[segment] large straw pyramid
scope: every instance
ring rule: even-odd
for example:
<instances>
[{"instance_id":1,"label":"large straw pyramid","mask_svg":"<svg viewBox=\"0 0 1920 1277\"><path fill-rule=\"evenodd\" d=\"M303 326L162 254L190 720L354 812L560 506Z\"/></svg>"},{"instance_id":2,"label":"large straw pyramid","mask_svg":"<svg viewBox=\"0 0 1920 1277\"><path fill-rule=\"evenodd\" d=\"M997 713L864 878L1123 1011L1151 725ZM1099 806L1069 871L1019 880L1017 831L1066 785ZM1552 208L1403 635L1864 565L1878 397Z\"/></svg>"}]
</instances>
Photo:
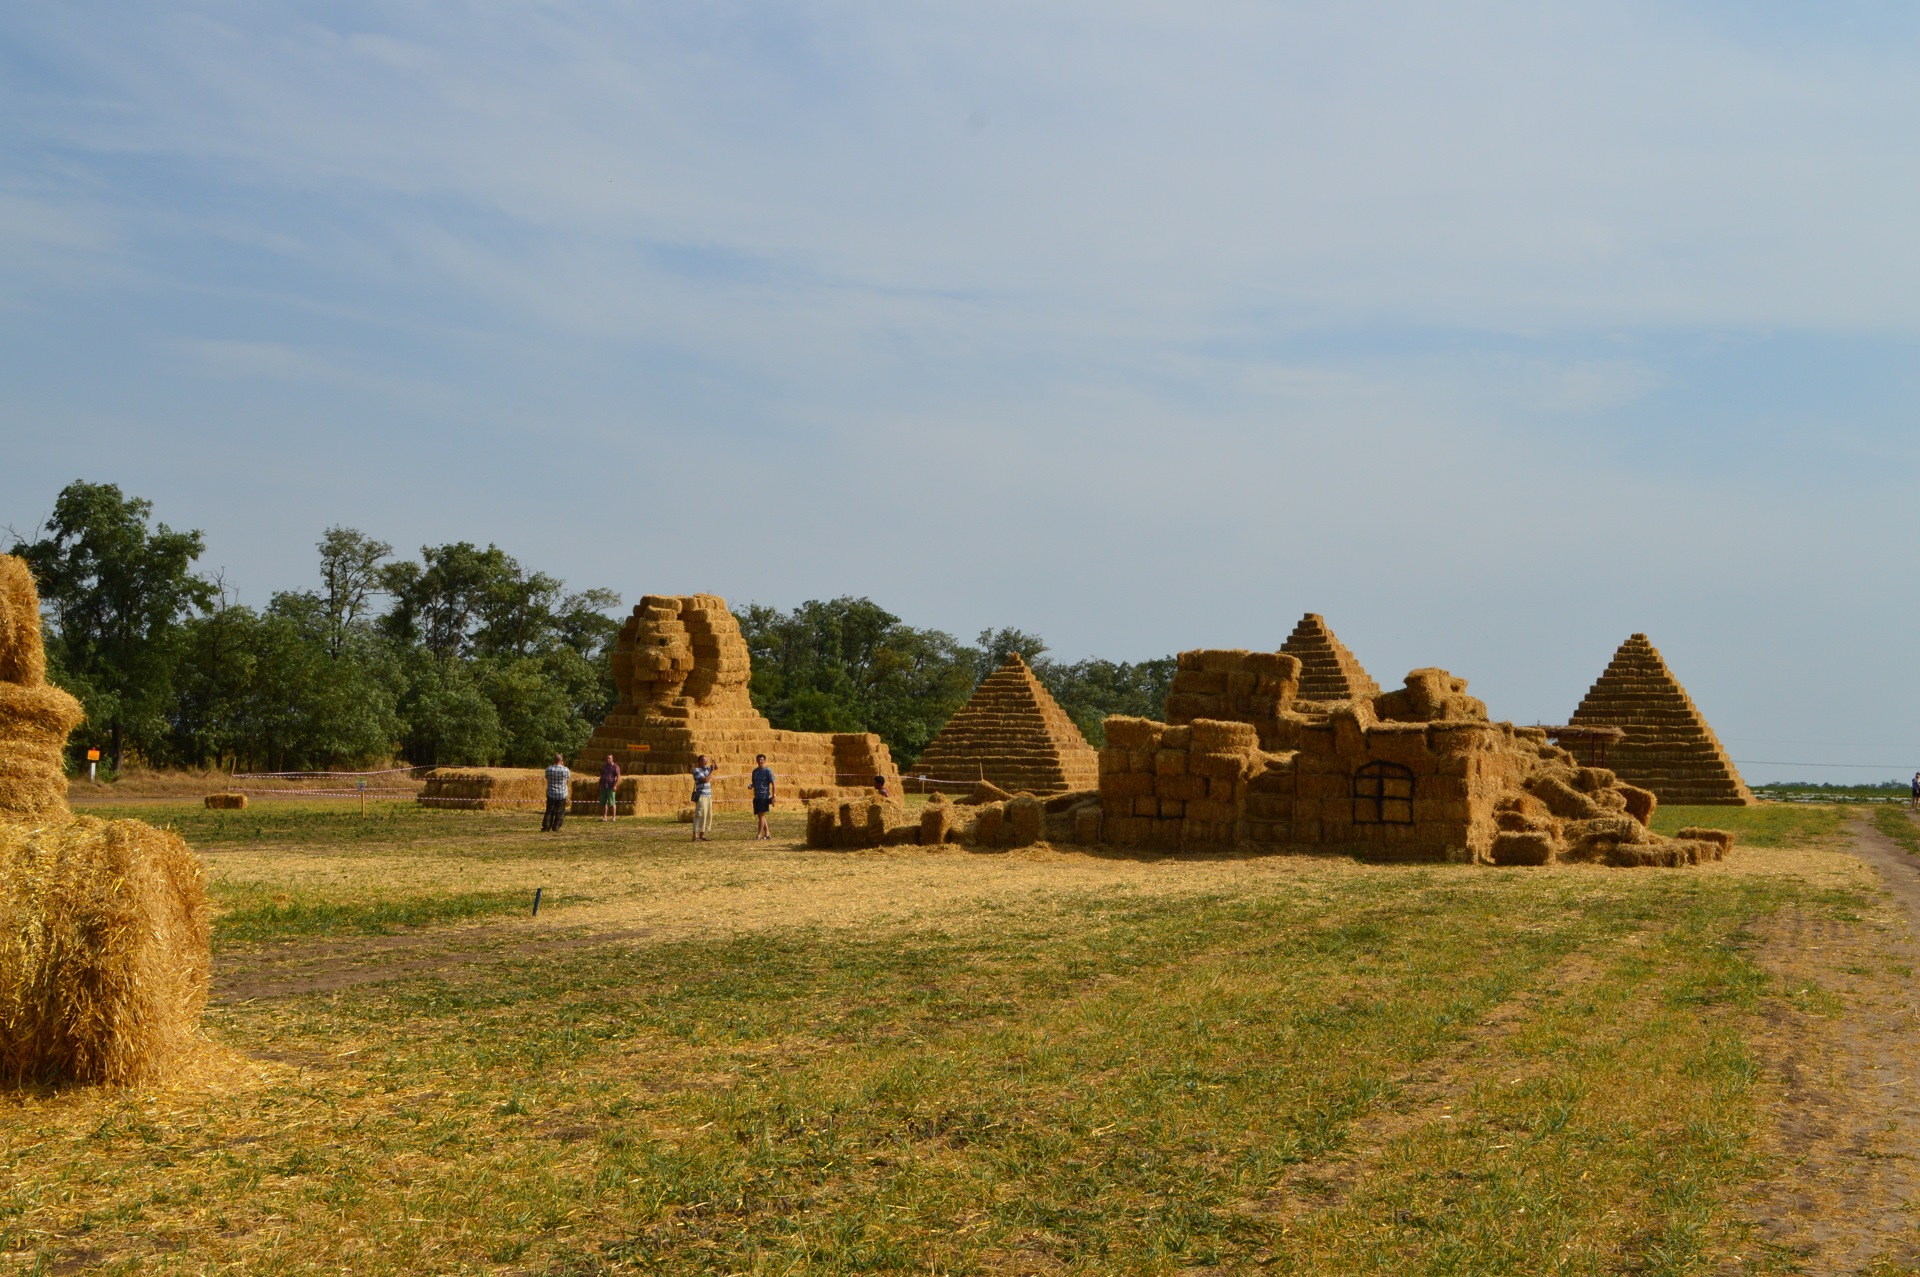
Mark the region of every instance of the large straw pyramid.
<instances>
[{"instance_id":1,"label":"large straw pyramid","mask_svg":"<svg viewBox=\"0 0 1920 1277\"><path fill-rule=\"evenodd\" d=\"M1625 738L1608 749L1607 766L1623 780L1654 792L1662 803L1690 805L1746 805L1756 801L1711 728L1647 636L1636 632L1624 641L1569 721L1576 726L1610 725L1626 731Z\"/></svg>"},{"instance_id":2,"label":"large straw pyramid","mask_svg":"<svg viewBox=\"0 0 1920 1277\"><path fill-rule=\"evenodd\" d=\"M1349 650L1337 638L1319 614L1306 613L1279 650L1301 661L1298 699L1317 702L1353 701L1371 698L1380 694L1380 688Z\"/></svg>"},{"instance_id":3,"label":"large straw pyramid","mask_svg":"<svg viewBox=\"0 0 1920 1277\"><path fill-rule=\"evenodd\" d=\"M1000 668L983 680L968 703L953 715L911 769L913 775L948 781L986 780L1011 793L1027 792L1037 796L1095 788L1098 783L1098 754L1017 653L1011 653Z\"/></svg>"}]
</instances>

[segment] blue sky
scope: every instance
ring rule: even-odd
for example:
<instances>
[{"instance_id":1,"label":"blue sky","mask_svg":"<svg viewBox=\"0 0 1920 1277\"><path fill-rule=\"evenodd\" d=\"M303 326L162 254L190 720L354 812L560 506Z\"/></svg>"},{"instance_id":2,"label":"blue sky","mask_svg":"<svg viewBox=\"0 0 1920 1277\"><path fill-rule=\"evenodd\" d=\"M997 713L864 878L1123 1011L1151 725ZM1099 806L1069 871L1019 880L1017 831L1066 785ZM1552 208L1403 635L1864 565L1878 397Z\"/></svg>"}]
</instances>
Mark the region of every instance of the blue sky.
<instances>
[{"instance_id":1,"label":"blue sky","mask_svg":"<svg viewBox=\"0 0 1920 1277\"><path fill-rule=\"evenodd\" d=\"M1913 676L1920 311L1920 11L1898 4L1026 5L72 5L0 9L0 521L29 530L71 478L115 481L209 538L208 559L250 601L308 582L320 530L344 522L403 546L467 538L624 597L701 589L778 605L850 592L963 636L1002 623L1042 632L1061 655L1142 658L1193 645L1276 647L1302 611L1321 611L1384 684L1419 664L1449 666L1506 718L1560 721L1629 631L1650 633L1722 733L1751 776L1888 776L1920 767L1920 681Z\"/></svg>"}]
</instances>

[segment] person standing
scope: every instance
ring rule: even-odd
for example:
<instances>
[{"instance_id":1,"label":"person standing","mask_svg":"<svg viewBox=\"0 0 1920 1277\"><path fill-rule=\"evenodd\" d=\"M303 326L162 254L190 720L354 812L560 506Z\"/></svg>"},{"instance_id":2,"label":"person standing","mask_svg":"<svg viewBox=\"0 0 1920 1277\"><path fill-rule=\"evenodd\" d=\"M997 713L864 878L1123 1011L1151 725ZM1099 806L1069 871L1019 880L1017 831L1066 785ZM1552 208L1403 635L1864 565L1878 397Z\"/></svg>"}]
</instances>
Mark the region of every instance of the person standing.
<instances>
[{"instance_id":1,"label":"person standing","mask_svg":"<svg viewBox=\"0 0 1920 1277\"><path fill-rule=\"evenodd\" d=\"M565 763L562 755L556 754L553 763L545 769L546 785L546 809L541 831L560 831L570 799L571 774Z\"/></svg>"},{"instance_id":2,"label":"person standing","mask_svg":"<svg viewBox=\"0 0 1920 1277\"><path fill-rule=\"evenodd\" d=\"M696 764L692 770L694 812L693 841L707 841L713 818L713 800L711 782L718 769L709 763L708 755L702 754L697 756Z\"/></svg>"},{"instance_id":3,"label":"person standing","mask_svg":"<svg viewBox=\"0 0 1920 1277\"><path fill-rule=\"evenodd\" d=\"M600 772L600 794L601 818L603 823L615 821L617 813L617 790L621 775L621 769L614 759L613 755L608 754Z\"/></svg>"},{"instance_id":4,"label":"person standing","mask_svg":"<svg viewBox=\"0 0 1920 1277\"><path fill-rule=\"evenodd\" d=\"M773 771L766 766L766 755L756 755L756 766L751 775L754 812L757 818L756 840L771 840L768 815L775 800L776 781Z\"/></svg>"},{"instance_id":5,"label":"person standing","mask_svg":"<svg viewBox=\"0 0 1920 1277\"><path fill-rule=\"evenodd\" d=\"M1915 808L1920 808L1920 772L1916 772L1911 785L1911 800L1910 805Z\"/></svg>"}]
</instances>

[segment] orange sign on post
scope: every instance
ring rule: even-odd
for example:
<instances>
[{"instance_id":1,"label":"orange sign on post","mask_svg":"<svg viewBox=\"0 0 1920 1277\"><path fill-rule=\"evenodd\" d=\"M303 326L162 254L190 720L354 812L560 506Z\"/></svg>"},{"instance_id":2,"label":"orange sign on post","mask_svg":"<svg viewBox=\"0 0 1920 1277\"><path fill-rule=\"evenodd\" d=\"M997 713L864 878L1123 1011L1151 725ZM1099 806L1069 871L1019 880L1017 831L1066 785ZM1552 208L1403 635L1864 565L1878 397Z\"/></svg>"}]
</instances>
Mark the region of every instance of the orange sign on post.
<instances>
[{"instance_id":1,"label":"orange sign on post","mask_svg":"<svg viewBox=\"0 0 1920 1277\"><path fill-rule=\"evenodd\" d=\"M96 748L90 748L87 752L87 759L91 762L98 762L101 756L101 751Z\"/></svg>"}]
</instances>

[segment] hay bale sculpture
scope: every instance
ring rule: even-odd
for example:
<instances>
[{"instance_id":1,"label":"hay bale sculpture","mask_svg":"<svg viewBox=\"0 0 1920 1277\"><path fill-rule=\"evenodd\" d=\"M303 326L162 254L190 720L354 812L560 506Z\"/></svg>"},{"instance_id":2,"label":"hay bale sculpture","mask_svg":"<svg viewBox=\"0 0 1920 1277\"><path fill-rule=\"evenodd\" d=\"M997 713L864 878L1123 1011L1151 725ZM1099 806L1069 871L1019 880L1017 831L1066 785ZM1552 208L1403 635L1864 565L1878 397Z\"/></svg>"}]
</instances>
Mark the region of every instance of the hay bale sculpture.
<instances>
[{"instance_id":1,"label":"hay bale sculpture","mask_svg":"<svg viewBox=\"0 0 1920 1277\"><path fill-rule=\"evenodd\" d=\"M1620 647L1568 722L1574 727L1613 727L1624 730L1624 738L1610 747L1608 763L1615 772L1669 803L1692 805L1752 805L1756 800L1702 713L1645 634L1635 632Z\"/></svg>"},{"instance_id":2,"label":"hay bale sculpture","mask_svg":"<svg viewBox=\"0 0 1920 1277\"><path fill-rule=\"evenodd\" d=\"M1439 669L1414 669L1401 689L1329 702L1299 699L1303 660L1285 651L1200 650L1181 653L1167 700L1167 722L1117 716L1106 719L1096 788L1046 796L1024 793L972 802L929 804L916 823L895 825L876 806L809 813L809 845L847 848L950 841L986 851L1041 842L1120 845L1167 852L1354 853L1377 859L1524 866L1582 862L1618 866L1683 866L1721 859L1732 849L1731 833L1690 827L1667 839L1649 828L1658 797L1549 743L1545 730L1490 720L1483 702L1467 694L1467 682Z\"/></svg>"},{"instance_id":3,"label":"hay bale sculpture","mask_svg":"<svg viewBox=\"0 0 1920 1277\"><path fill-rule=\"evenodd\" d=\"M161 1078L176 1065L195 1037L208 989L210 922L200 864L178 835L134 820L102 820L73 814L67 807L62 755L68 734L82 719L80 705L64 692L46 684L38 602L29 570L16 556L0 556L0 1085L71 1082L125 1084Z\"/></svg>"}]
</instances>

